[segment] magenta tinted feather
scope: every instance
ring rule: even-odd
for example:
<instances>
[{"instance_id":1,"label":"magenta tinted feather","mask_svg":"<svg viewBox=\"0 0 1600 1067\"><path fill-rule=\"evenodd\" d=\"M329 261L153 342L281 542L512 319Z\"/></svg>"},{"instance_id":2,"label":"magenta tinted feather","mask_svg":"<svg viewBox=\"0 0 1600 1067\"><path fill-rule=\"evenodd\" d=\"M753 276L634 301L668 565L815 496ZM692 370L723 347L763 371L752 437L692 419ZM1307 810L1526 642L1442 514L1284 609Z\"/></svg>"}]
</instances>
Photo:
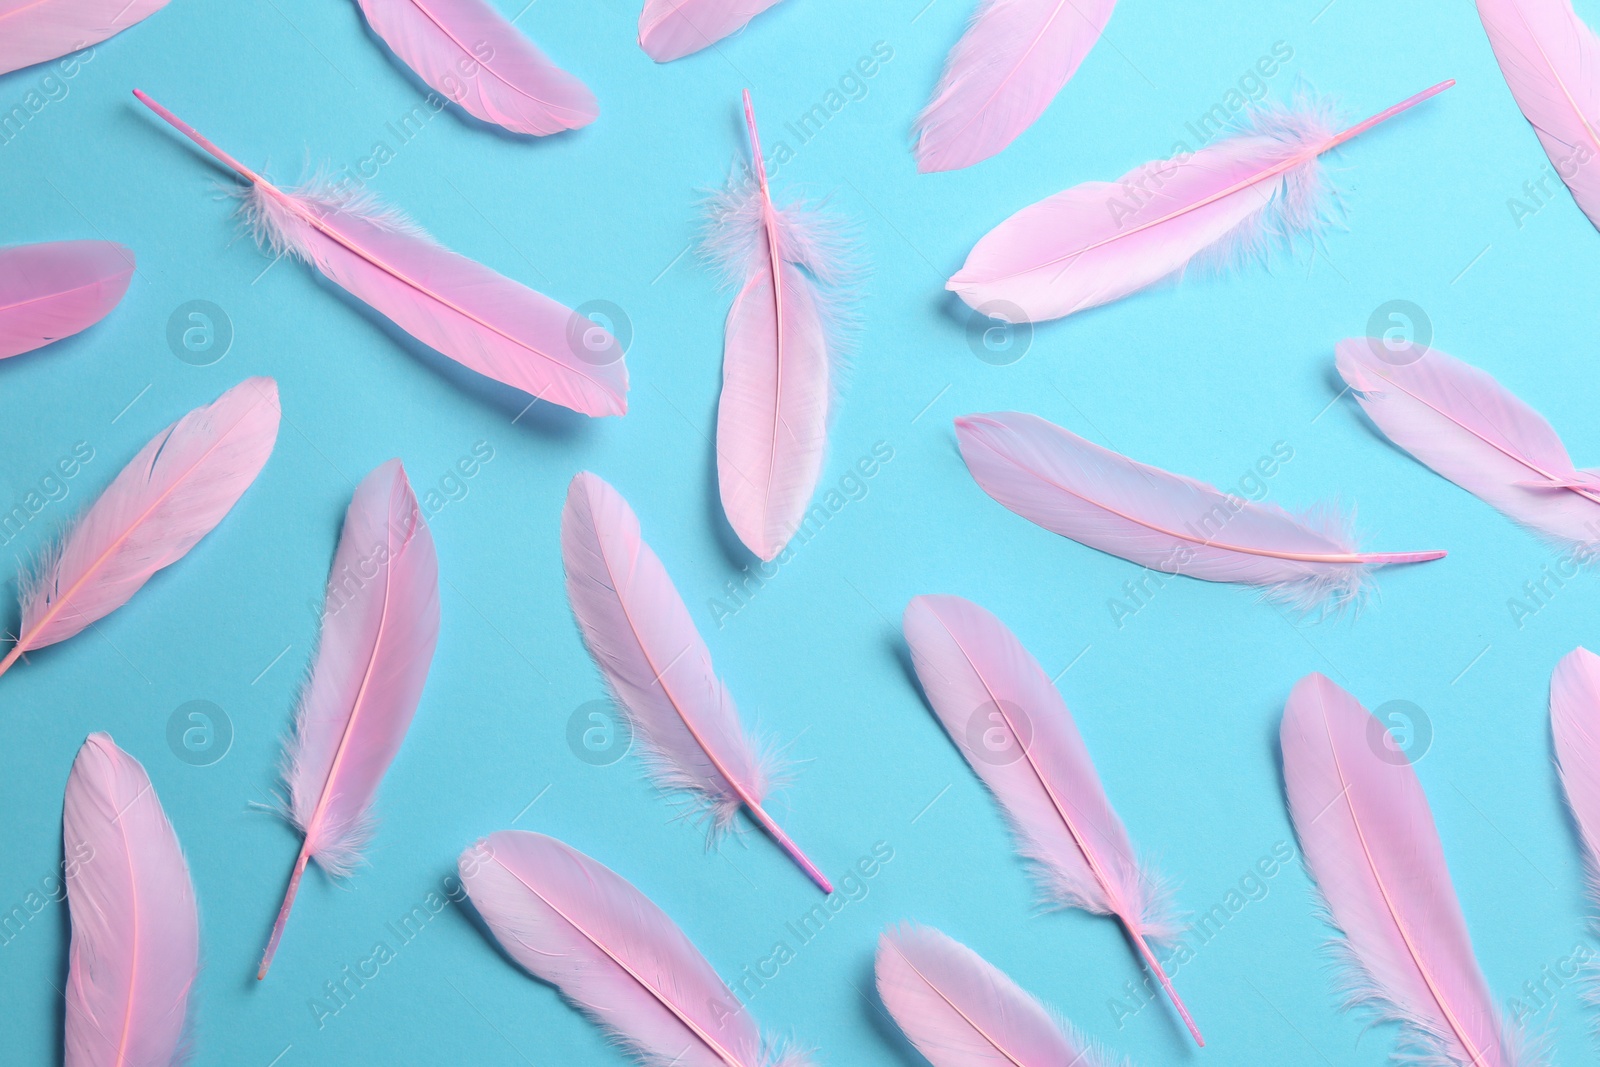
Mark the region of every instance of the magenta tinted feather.
<instances>
[{"instance_id":1,"label":"magenta tinted feather","mask_svg":"<svg viewBox=\"0 0 1600 1067\"><path fill-rule=\"evenodd\" d=\"M638 38L641 48L657 62L668 62L699 51L742 30L750 20L776 4L780 0L645 0L638 25Z\"/></svg>"},{"instance_id":2,"label":"magenta tinted feather","mask_svg":"<svg viewBox=\"0 0 1600 1067\"><path fill-rule=\"evenodd\" d=\"M1600 657L1580 646L1562 658L1552 675L1550 698L1552 734L1563 787L1575 822L1581 834L1589 876L1591 898L1600 905Z\"/></svg>"},{"instance_id":3,"label":"magenta tinted feather","mask_svg":"<svg viewBox=\"0 0 1600 1067\"><path fill-rule=\"evenodd\" d=\"M77 52L99 43L141 21L165 6L170 0L0 0L0 74Z\"/></svg>"},{"instance_id":4,"label":"magenta tinted feather","mask_svg":"<svg viewBox=\"0 0 1600 1067\"><path fill-rule=\"evenodd\" d=\"M0 249L0 359L24 353L80 332L104 318L123 298L134 270L134 252L113 242L84 240L31 245Z\"/></svg>"}]
</instances>

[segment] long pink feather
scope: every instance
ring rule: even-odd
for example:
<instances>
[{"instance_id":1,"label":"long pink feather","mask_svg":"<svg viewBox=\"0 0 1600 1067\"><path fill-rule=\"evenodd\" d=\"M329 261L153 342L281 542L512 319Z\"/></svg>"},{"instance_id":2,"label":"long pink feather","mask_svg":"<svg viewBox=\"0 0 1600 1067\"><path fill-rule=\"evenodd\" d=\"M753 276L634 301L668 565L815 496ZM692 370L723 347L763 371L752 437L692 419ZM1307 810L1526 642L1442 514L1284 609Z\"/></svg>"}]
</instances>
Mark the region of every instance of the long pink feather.
<instances>
[{"instance_id":1,"label":"long pink feather","mask_svg":"<svg viewBox=\"0 0 1600 1067\"><path fill-rule=\"evenodd\" d=\"M599 115L594 95L577 78L557 67L486 0L358 0L371 28L426 84L476 117L517 133L541 136L586 126Z\"/></svg>"},{"instance_id":2,"label":"long pink feather","mask_svg":"<svg viewBox=\"0 0 1600 1067\"><path fill-rule=\"evenodd\" d=\"M739 31L753 18L776 4L780 0L646 0L640 17L638 38L641 48L658 63L668 62L704 49Z\"/></svg>"},{"instance_id":3,"label":"long pink feather","mask_svg":"<svg viewBox=\"0 0 1600 1067\"><path fill-rule=\"evenodd\" d=\"M726 322L722 388L717 419L717 461L720 496L730 524L745 545L763 560L771 560L785 547L803 521L821 471L826 442L834 355L837 348L838 288L848 278L847 253L834 222L802 204L778 209L771 199L749 92L744 92L744 108L751 141L755 181L737 179L712 202L708 246L737 292Z\"/></svg>"},{"instance_id":4,"label":"long pink feather","mask_svg":"<svg viewBox=\"0 0 1600 1067\"><path fill-rule=\"evenodd\" d=\"M1569 806L1583 841L1591 898L1600 905L1600 657L1580 646L1562 658L1552 675L1550 697L1552 733L1562 782Z\"/></svg>"},{"instance_id":5,"label":"long pink feather","mask_svg":"<svg viewBox=\"0 0 1600 1067\"><path fill-rule=\"evenodd\" d=\"M1486 373L1436 350L1413 345L1396 360L1378 339L1348 339L1337 346L1337 368L1367 415L1391 441L1449 480L1477 496L1516 521L1557 541L1582 546L1600 545L1600 474L1576 469L1554 428L1540 415Z\"/></svg>"},{"instance_id":6,"label":"long pink feather","mask_svg":"<svg viewBox=\"0 0 1600 1067\"><path fill-rule=\"evenodd\" d=\"M1139 860L1126 830L1107 799L1087 749L1062 698L1035 659L1001 621L981 607L957 596L914 597L905 611L903 628L923 690L952 740L998 800L1017 837L1020 851L1035 865L1041 887L1050 903L1116 917L1146 964L1163 987L1198 1045L1205 1042L1149 945L1169 940L1175 931L1166 898L1155 876Z\"/></svg>"},{"instance_id":7,"label":"long pink feather","mask_svg":"<svg viewBox=\"0 0 1600 1067\"><path fill-rule=\"evenodd\" d=\"M1030 413L1002 412L957 418L958 443L969 470L982 490L1011 511L1057 534L1153 569L1212 581L1244 583L1264 587L1272 597L1306 608L1359 597L1371 567L1443 558L1443 551L1370 554L1356 550L1346 516L1330 508L1298 517L1273 504L1250 502L1191 479L1151 467L1095 445Z\"/></svg>"},{"instance_id":8,"label":"long pink feather","mask_svg":"<svg viewBox=\"0 0 1600 1067\"><path fill-rule=\"evenodd\" d=\"M112 242L86 240L37 244L0 249L0 359L20 354L80 332L104 318L122 299L135 268L133 251Z\"/></svg>"},{"instance_id":9,"label":"long pink feather","mask_svg":"<svg viewBox=\"0 0 1600 1067\"><path fill-rule=\"evenodd\" d=\"M327 585L320 645L298 711L284 775L289 794L286 816L305 836L257 975L266 977L309 859L331 874L342 877L353 869L373 827L369 811L381 780L398 751L417 708L437 642L439 627L438 565L433 542L401 463L392 459L371 472L356 489L348 509Z\"/></svg>"},{"instance_id":10,"label":"long pink feather","mask_svg":"<svg viewBox=\"0 0 1600 1067\"><path fill-rule=\"evenodd\" d=\"M935 1067L1107 1067L1111 1060L1071 1027L1053 1017L1041 1003L971 949L933 928L903 922L880 935L875 964L877 990L889 1013L915 1047Z\"/></svg>"},{"instance_id":11,"label":"long pink feather","mask_svg":"<svg viewBox=\"0 0 1600 1067\"><path fill-rule=\"evenodd\" d=\"M101 42L142 20L164 7L170 0L0 0L0 74L56 58Z\"/></svg>"},{"instance_id":12,"label":"long pink feather","mask_svg":"<svg viewBox=\"0 0 1600 1067\"><path fill-rule=\"evenodd\" d=\"M573 478L562 515L561 539L568 597L590 652L648 752L648 771L663 789L688 793L709 811L712 836L728 828L741 806L825 892L833 892L829 881L761 806L773 783L772 759L746 735L733 699L712 665L710 654L663 565L642 537L638 519L618 491L596 476L586 471Z\"/></svg>"},{"instance_id":13,"label":"long pink feather","mask_svg":"<svg viewBox=\"0 0 1600 1067\"><path fill-rule=\"evenodd\" d=\"M1374 126L1455 84L1446 80L1342 132L1335 132L1327 107L1316 103L1289 110L1265 109L1249 114L1239 132L1190 154L1142 165L1115 182L1086 182L1020 210L984 236L946 286L970 306L1004 321L1045 321L1114 301L1183 271L1197 256L1220 262L1267 250L1274 242L1312 233L1321 225L1329 189L1318 157Z\"/></svg>"},{"instance_id":14,"label":"long pink feather","mask_svg":"<svg viewBox=\"0 0 1600 1067\"><path fill-rule=\"evenodd\" d=\"M1477 0L1478 12L1501 70L1517 104L1532 126L1556 171L1591 222L1600 228L1600 39L1577 15L1570 0Z\"/></svg>"},{"instance_id":15,"label":"long pink feather","mask_svg":"<svg viewBox=\"0 0 1600 1067\"><path fill-rule=\"evenodd\" d=\"M1289 806L1307 865L1319 888L1331 923L1345 936L1340 946L1347 966L1347 1006L1368 1005L1382 1020L1400 1023L1405 1061L1433 1067L1512 1067L1520 1058L1514 1037L1507 1032L1475 958L1425 794L1411 765L1379 754L1385 728L1348 693L1319 673L1303 677L1289 695L1280 734Z\"/></svg>"},{"instance_id":16,"label":"long pink feather","mask_svg":"<svg viewBox=\"0 0 1600 1067\"><path fill-rule=\"evenodd\" d=\"M915 122L917 170L924 173L964 168L999 153L1036 120L1073 75L1101 35L1117 0L981 0L964 35L951 51L935 94Z\"/></svg>"},{"instance_id":17,"label":"long pink feather","mask_svg":"<svg viewBox=\"0 0 1600 1067\"><path fill-rule=\"evenodd\" d=\"M20 637L0 665L2 674L23 654L68 639L128 601L157 571L177 561L218 524L261 471L275 443L280 416L276 383L270 378L248 378L212 403L195 409L157 435L134 458L22 584Z\"/></svg>"},{"instance_id":18,"label":"long pink feather","mask_svg":"<svg viewBox=\"0 0 1600 1067\"><path fill-rule=\"evenodd\" d=\"M617 343L606 331L555 301L435 243L401 215L372 199L316 181L299 190L281 190L233 158L137 89L134 94L153 111L249 183L243 210L260 240L279 255L291 253L312 264L329 279L381 313L412 336L468 368L534 396L592 416L619 415L626 412L627 373Z\"/></svg>"},{"instance_id":19,"label":"long pink feather","mask_svg":"<svg viewBox=\"0 0 1600 1067\"><path fill-rule=\"evenodd\" d=\"M562 842L531 832L500 830L465 850L458 861L461 881L476 908L505 952L534 976L557 987L568 1000L646 1066L665 1067L807 1067L808 1057L763 1040L754 1019L675 923L655 903L615 872Z\"/></svg>"},{"instance_id":20,"label":"long pink feather","mask_svg":"<svg viewBox=\"0 0 1600 1067\"><path fill-rule=\"evenodd\" d=\"M63 840L72 941L65 997L65 1067L173 1067L183 1060L189 996L198 971L198 916L192 884L182 850L143 767L103 733L90 734L75 759L64 797Z\"/></svg>"}]
</instances>

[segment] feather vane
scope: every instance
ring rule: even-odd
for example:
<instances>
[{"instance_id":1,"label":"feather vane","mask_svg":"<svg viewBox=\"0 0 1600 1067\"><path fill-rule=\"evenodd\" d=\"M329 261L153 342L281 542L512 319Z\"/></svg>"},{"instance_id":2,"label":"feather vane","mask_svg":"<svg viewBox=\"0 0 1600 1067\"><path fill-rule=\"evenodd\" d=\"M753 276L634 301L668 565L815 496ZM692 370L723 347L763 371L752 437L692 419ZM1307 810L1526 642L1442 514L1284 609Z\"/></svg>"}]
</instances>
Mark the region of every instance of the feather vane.
<instances>
[{"instance_id":1,"label":"feather vane","mask_svg":"<svg viewBox=\"0 0 1600 1067\"><path fill-rule=\"evenodd\" d=\"M641 48L658 63L665 63L699 51L742 30L750 20L776 4L780 0L646 0L640 16L638 37Z\"/></svg>"},{"instance_id":2,"label":"feather vane","mask_svg":"<svg viewBox=\"0 0 1600 1067\"><path fill-rule=\"evenodd\" d=\"M1591 899L1600 903L1600 657L1580 646L1562 658L1552 675L1550 700L1553 739L1564 792L1583 843L1588 872Z\"/></svg>"},{"instance_id":3,"label":"feather vane","mask_svg":"<svg viewBox=\"0 0 1600 1067\"><path fill-rule=\"evenodd\" d=\"M0 0L0 74L54 59L99 43L141 21L165 6L170 0Z\"/></svg>"},{"instance_id":4,"label":"feather vane","mask_svg":"<svg viewBox=\"0 0 1600 1067\"><path fill-rule=\"evenodd\" d=\"M0 359L21 354L80 332L104 318L123 299L134 269L133 251L112 242L87 240L45 243L0 249Z\"/></svg>"}]
</instances>

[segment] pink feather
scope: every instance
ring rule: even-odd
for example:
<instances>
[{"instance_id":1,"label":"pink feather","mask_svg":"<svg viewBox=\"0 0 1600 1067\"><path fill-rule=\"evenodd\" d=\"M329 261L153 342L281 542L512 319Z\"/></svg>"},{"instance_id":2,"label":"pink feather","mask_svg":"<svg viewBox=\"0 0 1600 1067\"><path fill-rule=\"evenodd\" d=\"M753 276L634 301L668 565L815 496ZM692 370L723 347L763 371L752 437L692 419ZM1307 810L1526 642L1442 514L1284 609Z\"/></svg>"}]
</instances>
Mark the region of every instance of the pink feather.
<instances>
[{"instance_id":1,"label":"pink feather","mask_svg":"<svg viewBox=\"0 0 1600 1067\"><path fill-rule=\"evenodd\" d=\"M739 539L762 560L773 560L801 526L820 475L826 443L840 300L838 288L849 278L845 244L833 222L805 205L776 208L771 198L748 90L743 97L750 137L755 181L737 179L712 202L709 248L737 293L726 322L723 380L717 419L718 483L724 510Z\"/></svg>"},{"instance_id":2,"label":"pink feather","mask_svg":"<svg viewBox=\"0 0 1600 1067\"><path fill-rule=\"evenodd\" d=\"M198 919L195 897L185 858L144 768L103 733L90 734L77 755L66 788L63 823L64 862L71 927L71 944L65 998L65 1067L171 1067L183 1061L189 996L198 972Z\"/></svg>"},{"instance_id":3,"label":"pink feather","mask_svg":"<svg viewBox=\"0 0 1600 1067\"><path fill-rule=\"evenodd\" d=\"M1133 461L1031 414L1004 412L957 418L957 438L967 467L982 490L1008 509L1053 532L1152 569L1219 582L1238 582L1264 587L1272 597L1307 609L1331 600L1336 604L1359 597L1372 566L1426 561L1444 557L1443 551L1369 554L1356 550L1346 516L1328 508L1298 517L1273 504L1251 502L1199 482Z\"/></svg>"},{"instance_id":4,"label":"pink feather","mask_svg":"<svg viewBox=\"0 0 1600 1067\"><path fill-rule=\"evenodd\" d=\"M1551 163L1591 222L1600 228L1600 112L1600 38L1579 19L1570 0L1478 0L1477 9L1494 53L1514 98L1536 133Z\"/></svg>"},{"instance_id":5,"label":"pink feather","mask_svg":"<svg viewBox=\"0 0 1600 1067\"><path fill-rule=\"evenodd\" d=\"M999 153L1036 120L1073 75L1101 35L1117 0L981 0L964 35L951 51L935 94L915 121L917 170L924 173L964 168Z\"/></svg>"},{"instance_id":6,"label":"pink feather","mask_svg":"<svg viewBox=\"0 0 1600 1067\"><path fill-rule=\"evenodd\" d=\"M218 524L261 471L275 443L280 415L276 383L270 378L248 378L211 404L195 409L157 435L134 458L22 584L20 638L0 664L2 674L23 654L68 639L128 601L157 571L177 561Z\"/></svg>"},{"instance_id":7,"label":"pink feather","mask_svg":"<svg viewBox=\"0 0 1600 1067\"><path fill-rule=\"evenodd\" d=\"M1552 675L1550 696L1552 733L1562 782L1570 809L1583 841L1591 897L1600 903L1600 657L1580 646L1562 658Z\"/></svg>"},{"instance_id":8,"label":"pink feather","mask_svg":"<svg viewBox=\"0 0 1600 1067\"><path fill-rule=\"evenodd\" d=\"M1236 134L1189 154L1145 164L1113 183L1087 182L1020 210L982 237L946 287L979 312L1010 322L1051 320L1122 298L1161 280L1179 274L1197 257L1220 262L1265 251L1274 243L1312 234L1320 227L1329 190L1318 156L1454 84L1447 80L1342 132L1335 132L1327 106L1317 103L1251 112Z\"/></svg>"},{"instance_id":9,"label":"pink feather","mask_svg":"<svg viewBox=\"0 0 1600 1067\"><path fill-rule=\"evenodd\" d=\"M884 1005L910 1041L934 1067L1108 1067L1109 1059L1069 1026L1052 1017L1045 1007L1007 976L970 949L935 929L905 923L885 931L879 939L875 968L877 988Z\"/></svg>"},{"instance_id":10,"label":"pink feather","mask_svg":"<svg viewBox=\"0 0 1600 1067\"><path fill-rule=\"evenodd\" d=\"M742 806L826 893L832 885L760 806L774 782L773 760L747 736L732 697L714 670L710 654L663 565L642 538L639 522L621 494L598 477L585 471L572 479L562 517L561 537L568 598L590 652L647 751L649 773L664 790L688 793L709 811L712 836L728 828Z\"/></svg>"},{"instance_id":11,"label":"pink feather","mask_svg":"<svg viewBox=\"0 0 1600 1067\"><path fill-rule=\"evenodd\" d=\"M39 244L0 249L0 359L20 354L80 332L102 319L122 300L134 270L133 251L112 242L86 240Z\"/></svg>"},{"instance_id":12,"label":"pink feather","mask_svg":"<svg viewBox=\"0 0 1600 1067\"><path fill-rule=\"evenodd\" d=\"M350 873L373 829L369 811L380 783L400 747L419 703L439 634L438 566L433 541L399 460L390 460L370 473L357 488L348 509L327 586L320 646L300 703L284 776L289 792L287 817L305 836L257 976L266 977L309 859L336 877Z\"/></svg>"},{"instance_id":13,"label":"pink feather","mask_svg":"<svg viewBox=\"0 0 1600 1067\"><path fill-rule=\"evenodd\" d=\"M914 597L905 611L903 628L924 693L952 740L998 800L1017 837L1020 851L1035 865L1041 887L1050 903L1116 917L1200 1046L1204 1041L1148 943L1169 941L1175 932L1166 897L1156 877L1139 861L1126 830L1107 799L1087 749L1062 698L1034 658L996 616L963 598L939 595Z\"/></svg>"},{"instance_id":14,"label":"pink feather","mask_svg":"<svg viewBox=\"0 0 1600 1067\"><path fill-rule=\"evenodd\" d=\"M152 110L250 183L243 210L261 242L279 255L292 253L312 264L329 279L381 313L412 336L468 368L534 396L592 416L619 415L626 411L627 374L620 347L609 333L555 301L438 245L401 215L364 196L317 181L300 190L282 191L224 152L137 89L134 94Z\"/></svg>"},{"instance_id":15,"label":"pink feather","mask_svg":"<svg viewBox=\"0 0 1600 1067\"><path fill-rule=\"evenodd\" d=\"M776 4L780 0L646 0L640 17L638 38L641 48L658 63L668 62L696 52L740 31L753 18Z\"/></svg>"},{"instance_id":16,"label":"pink feather","mask_svg":"<svg viewBox=\"0 0 1600 1067\"><path fill-rule=\"evenodd\" d=\"M586 126L599 115L594 95L579 80L551 63L535 46L485 0L358 0L371 28L426 84L476 117L520 134L541 136Z\"/></svg>"},{"instance_id":17,"label":"pink feather","mask_svg":"<svg viewBox=\"0 0 1600 1067\"><path fill-rule=\"evenodd\" d=\"M56 58L99 43L141 21L165 6L170 0L0 0L0 74Z\"/></svg>"},{"instance_id":18,"label":"pink feather","mask_svg":"<svg viewBox=\"0 0 1600 1067\"><path fill-rule=\"evenodd\" d=\"M1600 476L1576 469L1557 433L1543 417L1484 372L1436 350L1412 345L1397 360L1378 339L1349 339L1337 346L1337 368L1367 415L1390 440L1436 472L1480 498L1518 522L1555 540L1580 546L1600 545Z\"/></svg>"},{"instance_id":19,"label":"pink feather","mask_svg":"<svg viewBox=\"0 0 1600 1067\"><path fill-rule=\"evenodd\" d=\"M1475 958L1425 794L1410 763L1381 755L1385 728L1350 695L1320 673L1303 677L1289 696L1280 732L1288 802L1306 863L1321 892L1330 922L1343 934L1342 953L1348 966L1347 1006L1367 1005L1383 1020L1402 1026L1402 1059L1427 1067L1511 1067L1521 1060L1515 1041L1506 1031Z\"/></svg>"},{"instance_id":20,"label":"pink feather","mask_svg":"<svg viewBox=\"0 0 1600 1067\"><path fill-rule=\"evenodd\" d=\"M680 929L657 905L615 872L562 842L531 832L501 830L462 852L459 863L460 878L474 905L505 952L530 973L556 987L576 1007L647 1067L807 1067L808 1057L763 1040L754 1019Z\"/></svg>"}]
</instances>

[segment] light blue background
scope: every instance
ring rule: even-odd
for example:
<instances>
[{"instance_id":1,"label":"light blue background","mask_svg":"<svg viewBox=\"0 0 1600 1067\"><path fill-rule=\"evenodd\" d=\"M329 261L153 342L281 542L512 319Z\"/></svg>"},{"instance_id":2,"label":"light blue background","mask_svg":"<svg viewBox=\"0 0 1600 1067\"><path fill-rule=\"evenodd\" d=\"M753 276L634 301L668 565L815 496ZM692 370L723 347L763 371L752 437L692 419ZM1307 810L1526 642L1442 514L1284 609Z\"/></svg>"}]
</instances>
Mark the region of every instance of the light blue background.
<instances>
[{"instance_id":1,"label":"light blue background","mask_svg":"<svg viewBox=\"0 0 1600 1067\"><path fill-rule=\"evenodd\" d=\"M443 112L402 146L386 127L422 100L417 86L369 35L353 1L175 2L110 42L0 152L0 243L105 237L135 248L140 269L122 306L84 335L0 365L0 508L9 509L81 440L96 457L4 553L19 570L157 429L252 373L278 378L285 424L266 471L214 534L104 623L0 678L0 907L10 909L59 869L60 792L83 736L104 729L146 765L189 856L202 910L204 967L195 1003L196 1064L612 1064L624 1059L552 991L513 969L454 906L402 947L387 926L422 902L475 837L509 826L552 833L616 868L662 905L729 979L760 960L819 895L767 839L752 833L712 854L641 778L636 758L597 768L575 759L564 738L572 711L603 694L564 597L556 525L567 481L590 468L626 494L696 617L742 710L800 763L775 813L824 868L837 874L885 841L895 858L751 1003L764 1027L812 1043L827 1064L919 1063L872 1005L870 966L877 931L901 918L934 924L967 944L1135 1063L1381 1063L1393 1037L1338 1011L1304 872L1286 868L1175 979L1212 1044L1200 1054L1159 1003L1119 1026L1109 1001L1141 972L1113 922L1076 913L1041 915L997 813L909 679L897 622L911 595L942 590L983 602L1018 632L1064 690L1120 814L1193 912L1208 911L1290 832L1275 742L1283 697L1305 671L1324 670L1372 708L1399 698L1425 709L1435 735L1419 769L1485 973L1502 1002L1585 941L1581 865L1550 762L1546 685L1558 656L1596 638L1593 582L1572 582L1519 629L1506 604L1555 557L1530 534L1385 444L1332 382L1332 347L1390 298L1425 307L1439 347L1488 370L1550 418L1583 466L1599 459L1594 282L1600 239L1563 190L1519 228L1506 204L1547 162L1504 85L1470 3L1296 0L1200 5L1127 0L1071 84L1037 124L999 157L955 175L917 176L907 133L973 0L788 0L715 50L659 67L635 46L637 1L541 0L517 24L598 94L602 117L589 129L537 143L515 142ZM1349 210L1320 253L1165 288L1041 329L1015 366L980 362L942 282L986 229L1040 196L1159 157L1278 40L1295 54L1269 86L1282 99L1300 76L1359 118L1448 76L1459 86L1330 159ZM860 226L871 263L858 354L832 432L826 487L883 440L895 458L720 630L708 603L741 568L716 504L711 445L726 300L691 252L698 196L744 151L737 94L751 87L770 147L880 40L894 57L776 176L780 196L824 195ZM632 319L630 414L590 423L462 389L294 262L269 266L215 195L220 172L128 96L141 86L246 162L292 182L305 158L353 168L383 140L396 152L370 185L452 247L569 304L611 300ZM1269 483L1275 502L1355 501L1370 546L1449 549L1446 561L1381 573L1382 594L1355 619L1298 623L1242 588L1176 580L1119 630L1106 603L1138 569L1036 529L983 496L959 463L950 418L965 411L1030 410L1142 460L1227 486L1281 441L1295 456ZM252 977L299 838L261 813L315 634L314 612L352 485L396 454L424 494L482 440L496 455L432 521L443 575L443 634L416 723L380 794L370 863L342 888L309 874L270 979ZM0 948L0 1046L8 1063L54 1063L61 1025L67 910L52 904ZM169 313L191 298L217 302L237 332L228 356L204 369L177 360L164 340ZM195 698L224 708L237 734L225 759L198 769L168 751L168 716ZM382 939L397 955L320 1029L309 1002ZM1535 1016L1567 1063L1587 1059L1586 1014L1571 984ZM0 78L0 109L41 87L42 66Z\"/></svg>"}]
</instances>

